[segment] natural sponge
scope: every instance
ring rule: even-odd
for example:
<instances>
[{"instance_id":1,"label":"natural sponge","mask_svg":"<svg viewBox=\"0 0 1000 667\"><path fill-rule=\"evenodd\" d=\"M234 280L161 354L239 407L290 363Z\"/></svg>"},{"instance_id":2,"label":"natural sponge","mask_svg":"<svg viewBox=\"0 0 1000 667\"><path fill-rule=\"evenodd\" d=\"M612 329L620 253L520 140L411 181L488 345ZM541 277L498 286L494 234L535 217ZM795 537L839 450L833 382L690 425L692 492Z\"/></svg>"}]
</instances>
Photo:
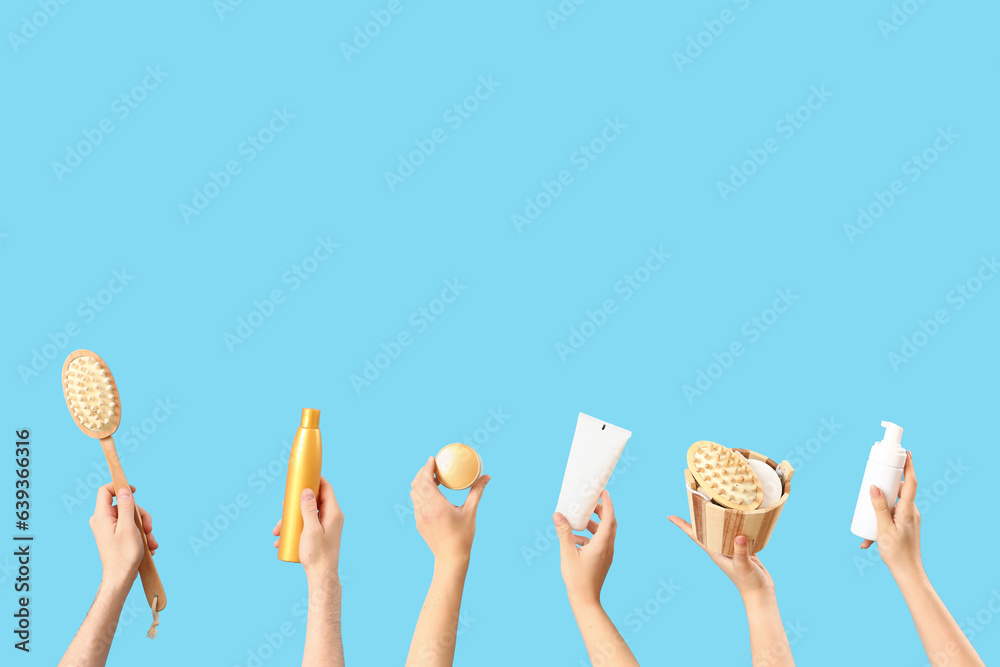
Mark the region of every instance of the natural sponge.
<instances>
[{"instance_id":1,"label":"natural sponge","mask_svg":"<svg viewBox=\"0 0 1000 667\"><path fill-rule=\"evenodd\" d=\"M738 453L717 443L709 441L698 441L690 447L687 454L688 467L702 491L706 493L718 504L728 508L740 510L755 510L761 505L763 498L763 490L759 479L745 458Z\"/></svg>"},{"instance_id":2,"label":"natural sponge","mask_svg":"<svg viewBox=\"0 0 1000 667\"><path fill-rule=\"evenodd\" d=\"M760 481L763 493L763 498L760 507L762 509L769 507L778 501L782 494L782 481L775 469L771 468L766 462L754 459L748 459L748 463L754 471Z\"/></svg>"}]
</instances>

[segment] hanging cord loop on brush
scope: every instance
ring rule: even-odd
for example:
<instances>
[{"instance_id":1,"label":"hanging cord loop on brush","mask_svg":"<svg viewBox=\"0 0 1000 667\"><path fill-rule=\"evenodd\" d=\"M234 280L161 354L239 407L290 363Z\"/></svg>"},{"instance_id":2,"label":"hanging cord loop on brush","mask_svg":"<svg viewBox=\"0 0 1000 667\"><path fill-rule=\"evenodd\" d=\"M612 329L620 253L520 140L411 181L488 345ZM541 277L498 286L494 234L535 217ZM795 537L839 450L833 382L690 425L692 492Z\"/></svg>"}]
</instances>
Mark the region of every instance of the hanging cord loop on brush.
<instances>
[{"instance_id":1,"label":"hanging cord loop on brush","mask_svg":"<svg viewBox=\"0 0 1000 667\"><path fill-rule=\"evenodd\" d=\"M152 624L146 636L151 639L155 639L157 635L157 627L159 624L158 612L157 608L158 602L158 596L154 594L151 606L153 619Z\"/></svg>"}]
</instances>

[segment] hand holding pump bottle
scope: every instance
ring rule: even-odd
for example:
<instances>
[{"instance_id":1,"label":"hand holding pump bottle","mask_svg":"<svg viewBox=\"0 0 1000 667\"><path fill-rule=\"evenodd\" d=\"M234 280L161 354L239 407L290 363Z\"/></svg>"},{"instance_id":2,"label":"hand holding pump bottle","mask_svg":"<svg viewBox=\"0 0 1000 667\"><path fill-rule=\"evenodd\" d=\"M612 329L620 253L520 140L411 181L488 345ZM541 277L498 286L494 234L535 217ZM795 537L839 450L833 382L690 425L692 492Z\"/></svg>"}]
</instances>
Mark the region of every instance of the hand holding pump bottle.
<instances>
[{"instance_id":1,"label":"hand holding pump bottle","mask_svg":"<svg viewBox=\"0 0 1000 667\"><path fill-rule=\"evenodd\" d=\"M898 494L906 461L906 451L900 444L903 428L891 422L882 420L881 424L886 430L884 438L873 445L865 471L852 521L851 532L857 536L867 540L875 541L877 536L877 519L870 496L870 488L873 484L878 487L889 504L891 510Z\"/></svg>"}]
</instances>

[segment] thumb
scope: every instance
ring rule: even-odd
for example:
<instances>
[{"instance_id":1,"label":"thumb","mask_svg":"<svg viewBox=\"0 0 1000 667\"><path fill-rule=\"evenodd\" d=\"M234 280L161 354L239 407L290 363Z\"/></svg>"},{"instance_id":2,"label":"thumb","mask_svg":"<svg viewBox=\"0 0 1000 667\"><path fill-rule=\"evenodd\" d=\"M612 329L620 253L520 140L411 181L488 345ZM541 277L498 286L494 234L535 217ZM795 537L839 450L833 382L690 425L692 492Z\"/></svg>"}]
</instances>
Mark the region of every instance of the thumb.
<instances>
[{"instance_id":1,"label":"thumb","mask_svg":"<svg viewBox=\"0 0 1000 667\"><path fill-rule=\"evenodd\" d=\"M733 562L738 571L748 571L752 569L752 564L750 559L748 541L746 537L742 535L738 535L734 541L734 547Z\"/></svg>"},{"instance_id":2,"label":"thumb","mask_svg":"<svg viewBox=\"0 0 1000 667\"><path fill-rule=\"evenodd\" d=\"M124 531L137 529L134 518L135 512L135 503L134 498L130 489L126 487L118 490L117 495L118 518L115 529L115 534L122 534Z\"/></svg>"},{"instance_id":3,"label":"thumb","mask_svg":"<svg viewBox=\"0 0 1000 667\"><path fill-rule=\"evenodd\" d=\"M876 485L871 485L870 490L871 501L875 512L877 520L877 537L889 536L894 528L894 524L886 497Z\"/></svg>"},{"instance_id":4,"label":"thumb","mask_svg":"<svg viewBox=\"0 0 1000 667\"><path fill-rule=\"evenodd\" d=\"M576 544L573 535L571 525L564 515L558 512L553 515L553 520L558 536L561 557L564 557L576 550Z\"/></svg>"},{"instance_id":5,"label":"thumb","mask_svg":"<svg viewBox=\"0 0 1000 667\"><path fill-rule=\"evenodd\" d=\"M311 530L321 528L321 526L318 515L317 502L313 488L304 488L300 497L300 506L303 523L303 530Z\"/></svg>"},{"instance_id":6,"label":"thumb","mask_svg":"<svg viewBox=\"0 0 1000 667\"><path fill-rule=\"evenodd\" d=\"M474 513L476 512L479 503L482 497L487 484L491 479L489 475L484 475L471 487L464 503L463 507Z\"/></svg>"}]
</instances>

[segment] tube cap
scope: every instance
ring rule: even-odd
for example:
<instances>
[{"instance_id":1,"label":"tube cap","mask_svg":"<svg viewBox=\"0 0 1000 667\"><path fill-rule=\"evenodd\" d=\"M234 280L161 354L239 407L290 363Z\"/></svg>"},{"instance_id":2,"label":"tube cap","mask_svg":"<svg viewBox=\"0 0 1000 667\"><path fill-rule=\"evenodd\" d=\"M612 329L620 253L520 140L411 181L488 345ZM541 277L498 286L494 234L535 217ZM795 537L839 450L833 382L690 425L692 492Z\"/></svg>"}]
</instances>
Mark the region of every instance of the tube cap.
<instances>
[{"instance_id":1,"label":"tube cap","mask_svg":"<svg viewBox=\"0 0 1000 667\"><path fill-rule=\"evenodd\" d=\"M319 427L320 411L319 409L304 408L302 412L300 427L305 428L315 429Z\"/></svg>"}]
</instances>

